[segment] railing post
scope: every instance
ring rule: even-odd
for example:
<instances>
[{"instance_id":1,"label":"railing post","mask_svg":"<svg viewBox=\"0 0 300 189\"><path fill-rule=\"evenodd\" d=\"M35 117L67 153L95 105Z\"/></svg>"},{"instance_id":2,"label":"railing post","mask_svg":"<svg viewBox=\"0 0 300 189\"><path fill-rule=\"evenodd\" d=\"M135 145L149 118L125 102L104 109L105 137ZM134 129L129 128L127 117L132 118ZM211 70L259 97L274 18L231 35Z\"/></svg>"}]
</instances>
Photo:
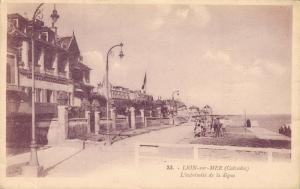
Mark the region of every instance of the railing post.
<instances>
[{"instance_id":1,"label":"railing post","mask_svg":"<svg viewBox=\"0 0 300 189\"><path fill-rule=\"evenodd\" d=\"M145 127L149 126L147 124L147 117L145 117L145 123L144 121Z\"/></svg>"},{"instance_id":2,"label":"railing post","mask_svg":"<svg viewBox=\"0 0 300 189\"><path fill-rule=\"evenodd\" d=\"M267 151L268 155L268 163L272 163L273 159L273 154L271 150L269 150Z\"/></svg>"}]
</instances>

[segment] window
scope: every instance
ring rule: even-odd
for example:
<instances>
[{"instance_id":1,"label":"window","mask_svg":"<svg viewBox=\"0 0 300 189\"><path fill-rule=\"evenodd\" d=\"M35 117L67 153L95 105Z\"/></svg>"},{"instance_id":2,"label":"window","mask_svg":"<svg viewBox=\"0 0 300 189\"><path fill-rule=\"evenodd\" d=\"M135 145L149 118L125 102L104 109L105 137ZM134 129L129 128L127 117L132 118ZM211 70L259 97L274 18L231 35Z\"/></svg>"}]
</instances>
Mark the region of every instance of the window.
<instances>
[{"instance_id":1,"label":"window","mask_svg":"<svg viewBox=\"0 0 300 189\"><path fill-rule=\"evenodd\" d=\"M71 95L73 94L69 93L68 94L68 105L71 105L71 98L72 96Z\"/></svg>"},{"instance_id":2,"label":"window","mask_svg":"<svg viewBox=\"0 0 300 189\"><path fill-rule=\"evenodd\" d=\"M52 97L53 93L51 90L46 90L46 102L48 103L52 103L53 101L53 95Z\"/></svg>"},{"instance_id":3,"label":"window","mask_svg":"<svg viewBox=\"0 0 300 189\"><path fill-rule=\"evenodd\" d=\"M30 103L32 100L32 92L31 87L27 87L26 86L25 91L28 96L28 99Z\"/></svg>"},{"instance_id":4,"label":"window","mask_svg":"<svg viewBox=\"0 0 300 189\"><path fill-rule=\"evenodd\" d=\"M52 100L53 103L57 103L57 91L53 91L52 93L53 101Z\"/></svg>"},{"instance_id":5,"label":"window","mask_svg":"<svg viewBox=\"0 0 300 189\"><path fill-rule=\"evenodd\" d=\"M48 32L42 32L40 36L41 39L45 41L48 41Z\"/></svg>"},{"instance_id":6,"label":"window","mask_svg":"<svg viewBox=\"0 0 300 189\"><path fill-rule=\"evenodd\" d=\"M37 89L36 87L35 92L35 97L36 101L35 99L36 102L41 102L41 96L42 90L41 89Z\"/></svg>"},{"instance_id":7,"label":"window","mask_svg":"<svg viewBox=\"0 0 300 189\"><path fill-rule=\"evenodd\" d=\"M19 26L19 23L17 18L13 19L11 20L13 21L11 21L16 28L20 27Z\"/></svg>"},{"instance_id":8,"label":"window","mask_svg":"<svg viewBox=\"0 0 300 189\"><path fill-rule=\"evenodd\" d=\"M8 54L7 57L7 83L14 84L16 84L16 59L14 55Z\"/></svg>"},{"instance_id":9,"label":"window","mask_svg":"<svg viewBox=\"0 0 300 189\"><path fill-rule=\"evenodd\" d=\"M85 79L87 83L91 82L89 81L90 75L89 77L89 72L85 72Z\"/></svg>"},{"instance_id":10,"label":"window","mask_svg":"<svg viewBox=\"0 0 300 189\"><path fill-rule=\"evenodd\" d=\"M22 50L23 50L21 46L19 49L18 47L17 54L17 62L22 63Z\"/></svg>"}]
</instances>

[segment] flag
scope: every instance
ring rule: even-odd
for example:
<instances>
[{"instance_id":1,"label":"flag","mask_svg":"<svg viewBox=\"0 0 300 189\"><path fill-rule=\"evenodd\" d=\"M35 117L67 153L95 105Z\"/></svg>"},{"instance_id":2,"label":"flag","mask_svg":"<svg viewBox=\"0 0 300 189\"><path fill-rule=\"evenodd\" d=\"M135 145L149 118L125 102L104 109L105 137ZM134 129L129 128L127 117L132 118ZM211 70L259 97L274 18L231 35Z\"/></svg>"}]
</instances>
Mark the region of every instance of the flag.
<instances>
[{"instance_id":1,"label":"flag","mask_svg":"<svg viewBox=\"0 0 300 189\"><path fill-rule=\"evenodd\" d=\"M100 80L100 83L98 85L100 94L101 94L106 97L107 97L106 81L106 80L106 73L103 77L102 83ZM109 93L109 97L111 97L111 91L112 85L109 81L109 88L108 86Z\"/></svg>"},{"instance_id":2,"label":"flag","mask_svg":"<svg viewBox=\"0 0 300 189\"><path fill-rule=\"evenodd\" d=\"M146 72L145 74L143 83L142 88L143 91L146 92L146 87L147 79Z\"/></svg>"}]
</instances>

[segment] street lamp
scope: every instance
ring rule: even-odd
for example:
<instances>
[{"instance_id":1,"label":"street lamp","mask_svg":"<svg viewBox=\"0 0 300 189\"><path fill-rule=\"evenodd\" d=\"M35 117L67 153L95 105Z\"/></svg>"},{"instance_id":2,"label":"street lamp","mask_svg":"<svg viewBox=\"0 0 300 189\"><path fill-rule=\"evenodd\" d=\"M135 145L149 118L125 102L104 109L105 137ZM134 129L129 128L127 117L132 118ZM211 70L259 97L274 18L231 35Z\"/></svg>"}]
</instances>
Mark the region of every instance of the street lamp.
<instances>
[{"instance_id":1,"label":"street lamp","mask_svg":"<svg viewBox=\"0 0 300 189\"><path fill-rule=\"evenodd\" d=\"M108 73L109 69L108 65L109 61L109 56L112 51L115 47L121 47L120 53L119 56L121 58L125 57L124 56L122 48L123 47L123 43L121 42L122 43L113 46L108 50L106 58L106 94L107 98L106 109L106 115L107 113L106 120L106 126L107 130L106 137L106 143L107 145L111 145L110 133L109 128L109 97L109 80Z\"/></svg>"},{"instance_id":2,"label":"street lamp","mask_svg":"<svg viewBox=\"0 0 300 189\"><path fill-rule=\"evenodd\" d=\"M174 108L175 110L174 106L175 102L174 98L174 94L180 95L179 94L179 90L176 90L172 92L172 107L173 105L172 110L172 123L174 126Z\"/></svg>"},{"instance_id":3,"label":"street lamp","mask_svg":"<svg viewBox=\"0 0 300 189\"><path fill-rule=\"evenodd\" d=\"M45 3L40 3L36 9L33 15L32 22L32 33L31 37L32 51L31 63L32 79L32 124L32 130L31 135L32 135L31 139L30 150L31 150L29 162L27 166L23 167L23 175L28 176L38 176L40 172L43 169L39 165L37 153L37 145L35 133L35 128L36 130L35 123L35 24L36 18L41 12L40 7Z\"/></svg>"}]
</instances>

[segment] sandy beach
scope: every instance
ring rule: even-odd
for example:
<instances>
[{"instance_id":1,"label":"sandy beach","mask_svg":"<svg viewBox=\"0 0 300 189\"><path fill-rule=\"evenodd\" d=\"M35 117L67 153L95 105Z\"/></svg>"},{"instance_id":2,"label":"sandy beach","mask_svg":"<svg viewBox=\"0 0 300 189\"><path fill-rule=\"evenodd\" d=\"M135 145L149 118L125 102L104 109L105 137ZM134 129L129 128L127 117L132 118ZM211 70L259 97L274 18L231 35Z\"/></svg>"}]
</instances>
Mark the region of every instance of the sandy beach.
<instances>
[{"instance_id":1,"label":"sandy beach","mask_svg":"<svg viewBox=\"0 0 300 189\"><path fill-rule=\"evenodd\" d=\"M274 132L267 133L264 137L260 137L250 129L246 129L240 126L227 126L226 128L226 132L224 136L219 138L215 138L212 134L207 136L208 137L199 137L192 139L191 139L190 143L195 144L199 144L220 145L238 146L242 147L254 147L273 148L277 148L290 149L291 147L291 143L289 138L282 136L282 137L278 134ZM277 136L272 138L268 137L271 134Z\"/></svg>"}]
</instances>

